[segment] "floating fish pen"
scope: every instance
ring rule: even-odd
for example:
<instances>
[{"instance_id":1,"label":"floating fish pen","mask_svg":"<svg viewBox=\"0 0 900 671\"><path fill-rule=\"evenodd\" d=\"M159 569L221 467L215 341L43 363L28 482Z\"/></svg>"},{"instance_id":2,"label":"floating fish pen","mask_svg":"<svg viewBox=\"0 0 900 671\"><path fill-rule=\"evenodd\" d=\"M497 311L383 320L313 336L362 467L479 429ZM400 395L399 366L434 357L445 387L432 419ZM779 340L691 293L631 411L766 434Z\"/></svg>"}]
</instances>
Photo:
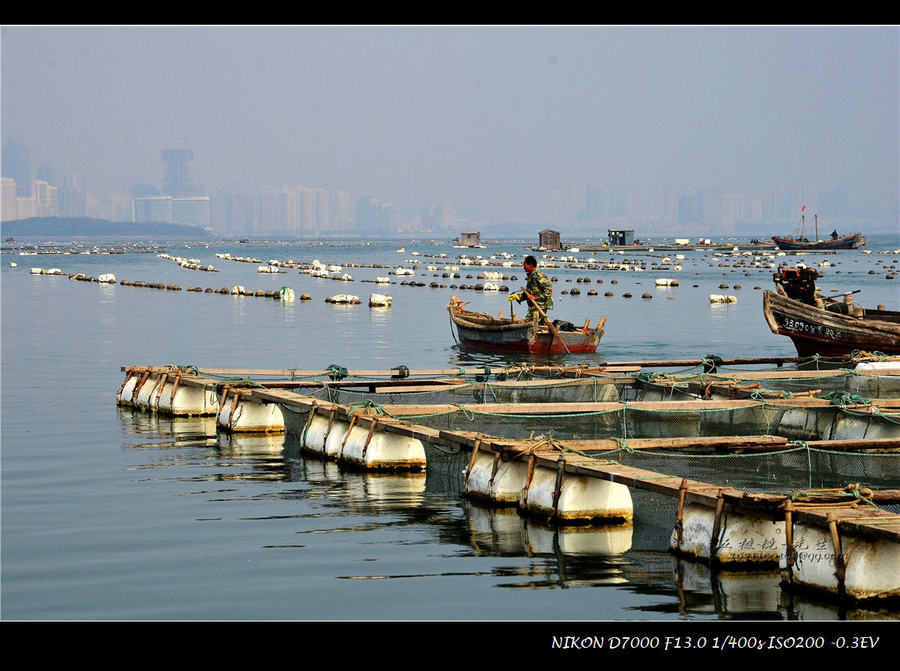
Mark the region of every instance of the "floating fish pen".
<instances>
[{"instance_id":1,"label":"floating fish pen","mask_svg":"<svg viewBox=\"0 0 900 671\"><path fill-rule=\"evenodd\" d=\"M896 398L862 398L852 386L863 379L888 393L898 372L888 365L854 371L754 371L652 375L629 369L630 363L592 369L581 367L511 367L501 371L452 369L412 372L402 366L386 371L348 371L336 365L320 371L265 371L132 366L123 368L126 378L116 395L118 405L155 415L215 417L215 431L234 436L283 433L284 447L294 446L326 462L370 472L418 473L447 466L449 476L461 479L460 492L474 509L501 511L510 526L531 518L538 524L528 527L532 544L559 542L561 530L583 530L565 534L566 543L621 552L630 548L632 528L664 515L670 553L718 571L778 571L782 589L826 593L841 601L900 600L900 401ZM622 400L653 392L656 400ZM659 496L672 500L668 506L658 505ZM589 530L604 529L599 541Z\"/></svg>"}]
</instances>

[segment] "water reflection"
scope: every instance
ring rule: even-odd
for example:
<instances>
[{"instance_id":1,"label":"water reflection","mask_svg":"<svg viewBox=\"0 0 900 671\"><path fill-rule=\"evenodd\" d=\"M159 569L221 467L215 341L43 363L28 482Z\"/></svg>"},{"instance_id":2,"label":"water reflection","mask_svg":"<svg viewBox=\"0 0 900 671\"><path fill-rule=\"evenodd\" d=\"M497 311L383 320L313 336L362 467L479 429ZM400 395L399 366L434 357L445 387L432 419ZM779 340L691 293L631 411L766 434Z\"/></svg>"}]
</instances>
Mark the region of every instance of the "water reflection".
<instances>
[{"instance_id":1,"label":"water reflection","mask_svg":"<svg viewBox=\"0 0 900 671\"><path fill-rule=\"evenodd\" d=\"M452 355L448 361L449 365L468 367L479 367L488 366L494 368L525 366L531 367L540 366L582 365L597 366L604 364L606 360L605 355L601 352L589 354L563 355L548 355L521 353L498 353L480 352L466 349L457 343L449 347Z\"/></svg>"},{"instance_id":2,"label":"water reflection","mask_svg":"<svg viewBox=\"0 0 900 671\"><path fill-rule=\"evenodd\" d=\"M195 488L187 494L201 496L224 513L192 518L205 523L228 522L228 503L255 500L267 504L261 516L236 515L241 522L269 524L259 549L287 551L301 561L329 535L352 547L364 546L364 560L371 570L337 572L333 579L374 580L468 575L490 577L492 587L523 590L604 588L652 598L633 598L625 610L732 619L863 619L900 617L897 612L862 608L846 611L815 598L784 593L777 570L731 572L710 570L706 565L675 558L666 551L672 521L671 506L662 506L654 495L634 494L641 511L633 525L556 527L520 514L516 508L483 506L461 496L467 453L430 447L428 472L406 474L361 472L301 451L295 439L279 435L229 435L216 433L215 418L173 418L119 409L126 447L140 451L141 470L167 474L154 480L228 483L227 488ZM422 546L440 570L428 572L399 569L408 565L401 555L415 545ZM489 560L489 566L460 571L459 558ZM647 508L662 511L648 517Z\"/></svg>"}]
</instances>

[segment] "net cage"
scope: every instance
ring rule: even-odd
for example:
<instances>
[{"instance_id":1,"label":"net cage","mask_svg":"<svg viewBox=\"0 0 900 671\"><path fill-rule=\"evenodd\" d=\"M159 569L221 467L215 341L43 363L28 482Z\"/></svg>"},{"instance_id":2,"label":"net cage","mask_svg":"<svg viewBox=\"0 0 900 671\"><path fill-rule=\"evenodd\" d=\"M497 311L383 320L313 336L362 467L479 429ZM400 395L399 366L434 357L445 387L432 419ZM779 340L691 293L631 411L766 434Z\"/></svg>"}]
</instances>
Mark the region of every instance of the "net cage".
<instances>
[{"instance_id":1,"label":"net cage","mask_svg":"<svg viewBox=\"0 0 900 671\"><path fill-rule=\"evenodd\" d=\"M660 473L750 490L785 494L799 489L840 487L850 482L877 489L896 488L900 485L900 453L865 449L853 452L811 448L806 441L900 437L900 414L866 406L872 398L896 398L898 377L837 370L812 377L791 376L790 370L774 379L742 378L740 371L727 375L685 374L621 376L614 384L607 379L469 380L427 391L403 391L396 389L374 392L324 386L309 394L323 401L358 407L410 406L409 414L393 407L393 417L434 429L469 431L497 437L538 441L549 437L564 448L567 440L614 439L619 447L613 451L589 453L593 457ZM699 450L634 450L628 446L629 439L753 435L783 436L788 442L783 449L741 454L703 453ZM754 386L742 408L666 409L658 403L651 409L632 407L630 402L703 399L677 386L700 382L700 386L727 382ZM519 403L548 404L548 413L488 412L482 405ZM553 412L550 403L619 403L618 409L583 412ZM832 401L816 407L790 403L797 393ZM422 410L428 405L445 406L439 411Z\"/></svg>"}]
</instances>

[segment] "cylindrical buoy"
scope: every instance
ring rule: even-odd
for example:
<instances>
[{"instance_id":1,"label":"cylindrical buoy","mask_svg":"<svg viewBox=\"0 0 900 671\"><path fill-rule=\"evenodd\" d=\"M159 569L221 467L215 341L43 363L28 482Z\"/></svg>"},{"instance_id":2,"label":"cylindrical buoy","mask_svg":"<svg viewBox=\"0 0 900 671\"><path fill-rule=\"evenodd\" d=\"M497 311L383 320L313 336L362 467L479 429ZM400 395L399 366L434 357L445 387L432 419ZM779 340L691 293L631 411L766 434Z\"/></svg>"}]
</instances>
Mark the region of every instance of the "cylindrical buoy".
<instances>
[{"instance_id":1,"label":"cylindrical buoy","mask_svg":"<svg viewBox=\"0 0 900 671\"><path fill-rule=\"evenodd\" d=\"M483 452L476 455L475 459L467 473L465 488L466 494L474 498L500 505L518 505L527 472L527 463L518 461L504 461L497 455L487 452Z\"/></svg>"},{"instance_id":2,"label":"cylindrical buoy","mask_svg":"<svg viewBox=\"0 0 900 671\"><path fill-rule=\"evenodd\" d=\"M558 523L585 523L594 520L603 520L607 522L625 522L633 519L633 506L630 492L625 485L600 479L561 473L557 470L539 466L534 469L532 479L520 503L520 507L529 513L551 518Z\"/></svg>"},{"instance_id":3,"label":"cylindrical buoy","mask_svg":"<svg viewBox=\"0 0 900 671\"><path fill-rule=\"evenodd\" d=\"M354 425L344 438L339 460L370 470L423 470L426 465L425 448L420 440L401 435L378 431L377 422L369 426Z\"/></svg>"}]
</instances>

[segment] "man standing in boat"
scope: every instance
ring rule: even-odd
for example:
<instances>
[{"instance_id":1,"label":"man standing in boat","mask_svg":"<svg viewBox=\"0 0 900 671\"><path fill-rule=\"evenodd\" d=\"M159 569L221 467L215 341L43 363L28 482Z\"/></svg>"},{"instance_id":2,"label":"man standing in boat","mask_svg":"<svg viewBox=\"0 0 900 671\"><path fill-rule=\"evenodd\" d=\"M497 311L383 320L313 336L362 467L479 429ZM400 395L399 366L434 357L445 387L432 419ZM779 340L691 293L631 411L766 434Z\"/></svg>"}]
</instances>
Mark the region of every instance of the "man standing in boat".
<instances>
[{"instance_id":1,"label":"man standing in boat","mask_svg":"<svg viewBox=\"0 0 900 671\"><path fill-rule=\"evenodd\" d=\"M525 258L523 265L527 278L524 294L513 294L509 296L509 302L514 300L520 303L528 297L546 313L553 308L553 290L551 282L542 271L537 270L537 259L530 255ZM529 321L536 320L539 316L537 309L529 302L529 308L525 319Z\"/></svg>"}]
</instances>

